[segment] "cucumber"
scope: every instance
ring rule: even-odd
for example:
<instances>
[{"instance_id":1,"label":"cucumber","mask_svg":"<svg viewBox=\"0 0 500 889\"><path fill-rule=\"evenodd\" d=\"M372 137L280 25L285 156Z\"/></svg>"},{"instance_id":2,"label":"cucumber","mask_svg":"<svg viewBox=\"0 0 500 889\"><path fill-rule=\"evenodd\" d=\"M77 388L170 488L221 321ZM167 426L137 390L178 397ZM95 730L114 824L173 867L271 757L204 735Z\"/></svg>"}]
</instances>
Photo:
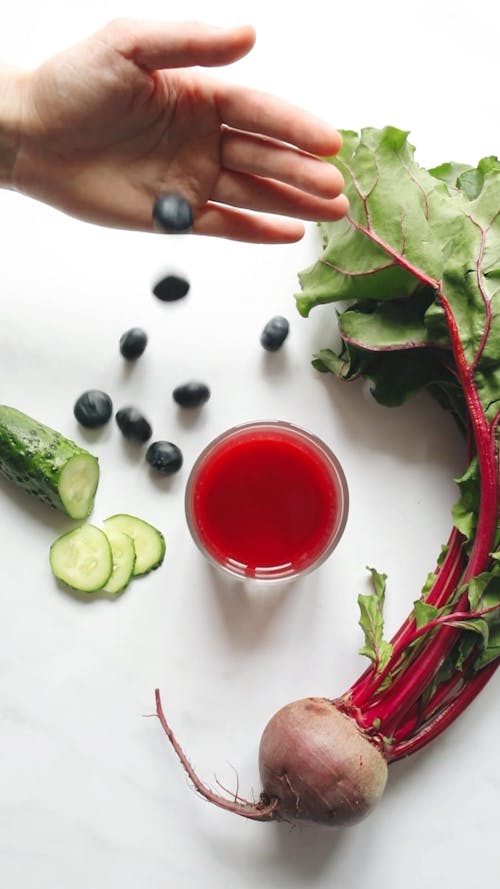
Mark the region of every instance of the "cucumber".
<instances>
[{"instance_id":1,"label":"cucumber","mask_svg":"<svg viewBox=\"0 0 500 889\"><path fill-rule=\"evenodd\" d=\"M112 550L106 534L99 528L91 524L87 523L60 536L51 546L49 559L51 568L55 577L73 589L84 592L94 592L102 589L107 583L112 575L113 567Z\"/></svg>"},{"instance_id":2,"label":"cucumber","mask_svg":"<svg viewBox=\"0 0 500 889\"><path fill-rule=\"evenodd\" d=\"M165 540L163 534L152 525L139 518L126 514L117 514L105 520L103 524L106 534L110 531L119 530L130 536L133 540L136 553L136 559L133 571L134 576L142 575L160 566L163 561L165 553Z\"/></svg>"},{"instance_id":3,"label":"cucumber","mask_svg":"<svg viewBox=\"0 0 500 889\"><path fill-rule=\"evenodd\" d=\"M143 520L127 514L117 514L104 521L104 531L90 523L86 523L56 539L50 549L50 565L54 576L73 589L85 592L105 592L115 596L122 591L133 577L146 573L159 566L163 560L165 552L165 541L161 532Z\"/></svg>"},{"instance_id":4,"label":"cucumber","mask_svg":"<svg viewBox=\"0 0 500 889\"><path fill-rule=\"evenodd\" d=\"M112 528L104 530L111 548L113 568L111 576L103 588L103 591L115 595L121 592L125 589L132 577L136 558L136 554L134 542L130 536L121 531Z\"/></svg>"},{"instance_id":5,"label":"cucumber","mask_svg":"<svg viewBox=\"0 0 500 889\"><path fill-rule=\"evenodd\" d=\"M99 479L99 466L97 458L61 434L12 407L0 405L0 472L22 489L74 519L85 519L92 510Z\"/></svg>"}]
</instances>

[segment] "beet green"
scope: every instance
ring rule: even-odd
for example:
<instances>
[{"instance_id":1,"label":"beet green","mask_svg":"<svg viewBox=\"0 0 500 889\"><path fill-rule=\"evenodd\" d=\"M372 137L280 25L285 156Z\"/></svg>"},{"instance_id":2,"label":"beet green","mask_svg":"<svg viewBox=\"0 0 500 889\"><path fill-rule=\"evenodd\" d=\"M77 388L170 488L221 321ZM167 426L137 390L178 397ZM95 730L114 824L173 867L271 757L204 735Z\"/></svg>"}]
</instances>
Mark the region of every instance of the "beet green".
<instances>
[{"instance_id":1,"label":"beet green","mask_svg":"<svg viewBox=\"0 0 500 889\"><path fill-rule=\"evenodd\" d=\"M303 316L319 304L346 300L338 322L343 345L339 354L326 347L314 357L314 365L347 381L361 375L371 380L373 395L381 404L396 406L421 389L427 389L455 418L468 440L468 467L459 482L459 498L453 510L454 525L447 544L405 624L390 643L383 640L381 576L375 573L375 595L360 598L366 652L373 664L338 703L363 729L381 738L389 761L407 755L427 743L457 716L492 674L500 654L500 587L498 517L497 429L500 407L500 183L500 163L494 156L481 160L477 168L449 163L428 171L417 164L406 132L391 127L344 133L344 148L334 161L345 177L351 212L341 224L320 224L324 250L317 261L299 276L302 290L296 301Z\"/></svg>"}]
</instances>

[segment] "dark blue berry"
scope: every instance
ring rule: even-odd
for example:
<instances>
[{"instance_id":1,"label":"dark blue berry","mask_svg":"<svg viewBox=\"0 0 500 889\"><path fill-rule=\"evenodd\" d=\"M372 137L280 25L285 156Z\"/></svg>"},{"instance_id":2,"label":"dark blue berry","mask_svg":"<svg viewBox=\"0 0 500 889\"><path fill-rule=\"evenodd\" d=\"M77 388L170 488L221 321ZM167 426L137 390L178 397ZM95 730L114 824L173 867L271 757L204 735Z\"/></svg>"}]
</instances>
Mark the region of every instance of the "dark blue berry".
<instances>
[{"instance_id":1,"label":"dark blue berry","mask_svg":"<svg viewBox=\"0 0 500 889\"><path fill-rule=\"evenodd\" d=\"M100 390L88 390L81 395L74 404L74 416L81 425L88 428L96 428L105 425L109 420L112 414L113 408L111 398L104 392Z\"/></svg>"},{"instance_id":2,"label":"dark blue berry","mask_svg":"<svg viewBox=\"0 0 500 889\"><path fill-rule=\"evenodd\" d=\"M125 332L121 337L119 342L119 346L122 356L128 360L135 360L143 354L147 344L147 334L142 328L134 327Z\"/></svg>"},{"instance_id":3,"label":"dark blue berry","mask_svg":"<svg viewBox=\"0 0 500 889\"><path fill-rule=\"evenodd\" d=\"M266 324L262 332L260 340L262 347L268 351L276 351L281 347L288 335L289 331L289 323L287 319L282 316L274 316Z\"/></svg>"},{"instance_id":4,"label":"dark blue berry","mask_svg":"<svg viewBox=\"0 0 500 889\"><path fill-rule=\"evenodd\" d=\"M178 447L171 442L165 441L156 441L149 446L146 455L146 460L154 470L164 475L171 475L179 471L183 463L183 458L182 453Z\"/></svg>"},{"instance_id":5,"label":"dark blue berry","mask_svg":"<svg viewBox=\"0 0 500 889\"><path fill-rule=\"evenodd\" d=\"M206 384L196 381L190 381L186 383L178 386L173 391L173 399L178 405L184 408L193 408L198 407L207 402L210 397L210 389Z\"/></svg>"},{"instance_id":6,"label":"dark blue berry","mask_svg":"<svg viewBox=\"0 0 500 889\"><path fill-rule=\"evenodd\" d=\"M125 438L136 443L143 443L151 437L152 433L152 428L149 422L140 411L133 407L126 407L117 411L115 418L118 426Z\"/></svg>"},{"instance_id":7,"label":"dark blue berry","mask_svg":"<svg viewBox=\"0 0 500 889\"><path fill-rule=\"evenodd\" d=\"M156 228L162 232L172 234L188 232L191 228L193 223L193 212L191 206L187 200L180 195L175 193L161 194L155 202L153 210L153 218Z\"/></svg>"},{"instance_id":8,"label":"dark blue berry","mask_svg":"<svg viewBox=\"0 0 500 889\"><path fill-rule=\"evenodd\" d=\"M183 297L188 293L190 286L189 282L183 277L172 274L160 279L153 287L153 294L159 299L163 301L174 301Z\"/></svg>"}]
</instances>

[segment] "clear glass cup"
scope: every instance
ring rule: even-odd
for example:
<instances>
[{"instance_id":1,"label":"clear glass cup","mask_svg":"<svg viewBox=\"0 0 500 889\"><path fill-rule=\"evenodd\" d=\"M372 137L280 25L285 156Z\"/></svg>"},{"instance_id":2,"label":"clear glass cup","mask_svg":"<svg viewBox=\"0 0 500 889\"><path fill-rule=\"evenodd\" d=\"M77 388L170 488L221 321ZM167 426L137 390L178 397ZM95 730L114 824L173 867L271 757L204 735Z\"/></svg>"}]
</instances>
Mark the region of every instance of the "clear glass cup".
<instances>
[{"instance_id":1,"label":"clear glass cup","mask_svg":"<svg viewBox=\"0 0 500 889\"><path fill-rule=\"evenodd\" d=\"M195 544L210 563L233 577L267 582L288 580L311 572L324 562L337 546L346 525L349 503L347 482L339 460L327 445L314 434L285 421L256 421L230 428L208 444L195 461L188 479L185 495L185 508L187 523Z\"/></svg>"}]
</instances>

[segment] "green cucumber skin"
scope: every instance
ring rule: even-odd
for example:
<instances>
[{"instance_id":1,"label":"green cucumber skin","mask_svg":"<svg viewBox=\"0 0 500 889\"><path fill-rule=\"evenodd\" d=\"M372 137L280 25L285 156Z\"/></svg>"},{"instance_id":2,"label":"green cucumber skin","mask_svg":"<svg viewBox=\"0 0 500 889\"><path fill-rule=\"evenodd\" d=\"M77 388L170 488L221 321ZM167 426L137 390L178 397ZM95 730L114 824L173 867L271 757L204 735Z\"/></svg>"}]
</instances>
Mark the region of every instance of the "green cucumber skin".
<instances>
[{"instance_id":1,"label":"green cucumber skin","mask_svg":"<svg viewBox=\"0 0 500 889\"><path fill-rule=\"evenodd\" d=\"M85 455L97 462L97 458L58 432L12 407L0 405L0 472L8 479L28 493L54 508L68 514L59 494L59 481L61 473L70 458L79 455Z\"/></svg>"},{"instance_id":2,"label":"green cucumber skin","mask_svg":"<svg viewBox=\"0 0 500 889\"><path fill-rule=\"evenodd\" d=\"M157 570L163 563L166 551L166 542L163 533L157 528L144 520L132 515L123 513L119 513L107 518L104 523L104 527L115 528L129 535L133 540L136 550L136 560L133 572L133 577L135 578L146 575L152 571ZM133 532L135 526L141 527L148 531L154 538L157 545L157 551L153 561L148 561L147 565L141 564L143 561L143 553L138 549L136 537Z\"/></svg>"}]
</instances>

